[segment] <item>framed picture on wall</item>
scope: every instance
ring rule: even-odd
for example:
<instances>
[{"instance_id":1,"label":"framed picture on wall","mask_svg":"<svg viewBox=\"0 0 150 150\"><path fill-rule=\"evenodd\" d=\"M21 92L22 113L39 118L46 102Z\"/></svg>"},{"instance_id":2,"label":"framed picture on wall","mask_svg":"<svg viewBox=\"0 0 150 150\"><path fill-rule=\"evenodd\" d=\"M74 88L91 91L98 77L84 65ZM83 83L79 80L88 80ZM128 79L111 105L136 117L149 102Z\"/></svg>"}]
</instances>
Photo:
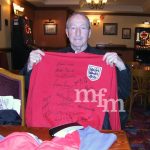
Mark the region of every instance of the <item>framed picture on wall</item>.
<instances>
[{"instance_id":1,"label":"framed picture on wall","mask_svg":"<svg viewBox=\"0 0 150 150\"><path fill-rule=\"evenodd\" d=\"M44 26L44 34L47 35L53 35L57 34L57 24L53 24L45 23Z\"/></svg>"},{"instance_id":2,"label":"framed picture on wall","mask_svg":"<svg viewBox=\"0 0 150 150\"><path fill-rule=\"evenodd\" d=\"M103 23L103 35L117 35L118 29L118 24L116 23Z\"/></svg>"},{"instance_id":3,"label":"framed picture on wall","mask_svg":"<svg viewBox=\"0 0 150 150\"><path fill-rule=\"evenodd\" d=\"M122 39L131 39L131 28L122 28Z\"/></svg>"}]
</instances>

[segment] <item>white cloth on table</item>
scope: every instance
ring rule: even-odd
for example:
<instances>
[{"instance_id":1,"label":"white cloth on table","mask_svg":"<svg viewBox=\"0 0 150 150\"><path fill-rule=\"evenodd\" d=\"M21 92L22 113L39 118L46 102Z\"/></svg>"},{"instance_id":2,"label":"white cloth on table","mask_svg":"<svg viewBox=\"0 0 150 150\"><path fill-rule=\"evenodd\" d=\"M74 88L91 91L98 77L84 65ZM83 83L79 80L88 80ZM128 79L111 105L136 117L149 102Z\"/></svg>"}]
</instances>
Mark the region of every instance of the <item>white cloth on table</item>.
<instances>
[{"instance_id":1,"label":"white cloth on table","mask_svg":"<svg viewBox=\"0 0 150 150\"><path fill-rule=\"evenodd\" d=\"M12 96L0 96L0 110L7 110L7 109L11 110L9 109L16 110L16 112L20 115L21 100L17 99L16 99Z\"/></svg>"}]
</instances>

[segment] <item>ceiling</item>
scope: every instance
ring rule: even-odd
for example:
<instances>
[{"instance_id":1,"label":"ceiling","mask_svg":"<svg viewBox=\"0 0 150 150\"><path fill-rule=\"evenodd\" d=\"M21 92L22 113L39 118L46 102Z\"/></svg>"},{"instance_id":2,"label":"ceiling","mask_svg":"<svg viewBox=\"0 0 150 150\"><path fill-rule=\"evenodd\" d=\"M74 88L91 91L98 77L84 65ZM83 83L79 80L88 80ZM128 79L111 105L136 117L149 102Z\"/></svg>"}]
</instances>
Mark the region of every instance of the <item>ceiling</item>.
<instances>
[{"instance_id":1,"label":"ceiling","mask_svg":"<svg viewBox=\"0 0 150 150\"><path fill-rule=\"evenodd\" d=\"M84 0L25 0L32 4L36 7L67 7L73 10L77 11L88 12L92 12L97 13L95 12L108 13L128 13L132 14L136 13L141 14L150 14L150 0L108 0L108 2L105 6L104 9L94 10L95 9L81 8L79 6L79 2L82 1L86 1Z\"/></svg>"}]
</instances>

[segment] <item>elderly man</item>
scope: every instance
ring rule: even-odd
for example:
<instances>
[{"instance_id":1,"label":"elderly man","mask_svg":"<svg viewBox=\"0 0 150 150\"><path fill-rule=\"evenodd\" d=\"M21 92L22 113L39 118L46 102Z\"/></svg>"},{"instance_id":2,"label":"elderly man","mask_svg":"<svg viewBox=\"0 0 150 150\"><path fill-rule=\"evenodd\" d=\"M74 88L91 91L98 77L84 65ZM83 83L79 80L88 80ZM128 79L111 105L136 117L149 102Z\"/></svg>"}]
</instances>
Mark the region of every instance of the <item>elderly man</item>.
<instances>
[{"instance_id":1,"label":"elderly man","mask_svg":"<svg viewBox=\"0 0 150 150\"><path fill-rule=\"evenodd\" d=\"M115 65L116 67L117 72L118 90L118 97L121 99L125 99L129 96L130 90L130 72L120 57L114 52L107 52L93 48L89 45L88 44L88 39L90 38L91 32L90 24L89 19L84 15L79 13L75 13L69 17L66 24L66 34L69 39L70 42L70 46L66 48L62 49L61 48L58 52L68 53L69 52L74 53L76 54L81 52L94 54L103 55L103 61L106 61L107 64L111 66ZM29 82L30 74L31 71L34 65L41 61L45 54L42 50L38 49L32 51L29 56L28 62L26 67L22 70L23 74L26 74L26 81ZM109 118L108 113L106 113L103 125L103 129L111 129L109 122ZM124 128L127 117L126 113L121 112L120 115L122 128Z\"/></svg>"}]
</instances>

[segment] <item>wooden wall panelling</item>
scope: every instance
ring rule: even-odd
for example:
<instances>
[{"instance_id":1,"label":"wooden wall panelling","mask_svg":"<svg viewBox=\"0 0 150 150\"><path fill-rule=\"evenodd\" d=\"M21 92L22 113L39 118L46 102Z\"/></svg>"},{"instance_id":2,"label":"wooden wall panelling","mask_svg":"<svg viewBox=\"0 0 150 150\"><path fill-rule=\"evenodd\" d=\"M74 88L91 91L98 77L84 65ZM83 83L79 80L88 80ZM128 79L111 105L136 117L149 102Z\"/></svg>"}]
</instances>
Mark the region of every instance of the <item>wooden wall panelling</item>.
<instances>
[{"instance_id":1,"label":"wooden wall panelling","mask_svg":"<svg viewBox=\"0 0 150 150\"><path fill-rule=\"evenodd\" d=\"M64 8L64 10L55 9L57 10L50 10L45 9L47 10L36 10L35 13L35 17L33 25L33 33L35 41L35 45L39 46L40 47L46 47L57 48L66 47L67 43L67 38L65 32L65 28L67 16L67 12ZM48 19L50 19L55 20L55 21L57 25L57 34L53 35L45 35L44 32L44 23L48 21Z\"/></svg>"}]
</instances>

